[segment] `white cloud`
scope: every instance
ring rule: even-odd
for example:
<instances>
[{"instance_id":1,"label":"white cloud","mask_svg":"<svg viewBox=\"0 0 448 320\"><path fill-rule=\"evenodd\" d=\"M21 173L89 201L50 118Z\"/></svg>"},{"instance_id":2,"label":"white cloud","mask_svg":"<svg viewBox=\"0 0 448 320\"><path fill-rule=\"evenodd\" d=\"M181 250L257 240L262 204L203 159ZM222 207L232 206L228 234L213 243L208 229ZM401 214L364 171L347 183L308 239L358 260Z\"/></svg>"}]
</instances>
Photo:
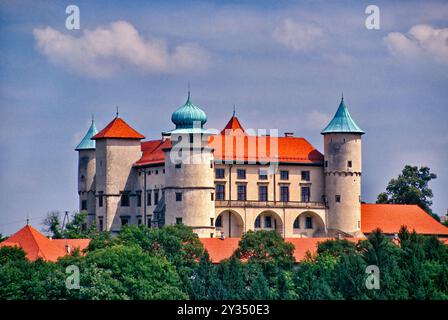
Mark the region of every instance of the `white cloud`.
<instances>
[{"instance_id":1,"label":"white cloud","mask_svg":"<svg viewBox=\"0 0 448 320\"><path fill-rule=\"evenodd\" d=\"M38 50L46 56L53 63L64 66L71 71L84 75L96 77L105 77L113 75L126 65L133 66L146 73L172 73L188 71L201 71L207 68L209 61L209 54L196 44L187 43L179 45L170 50L164 40L153 38L143 38L131 23L124 21L116 21L105 27L99 27L92 31L86 29L80 37L74 37L60 32L50 27L36 28L33 31Z\"/></svg>"},{"instance_id":2,"label":"white cloud","mask_svg":"<svg viewBox=\"0 0 448 320\"><path fill-rule=\"evenodd\" d=\"M411 28L407 34L396 32L389 33L384 39L385 44L392 54L401 57L418 58L429 57L439 63L448 64L448 28L436 29L429 25L416 25Z\"/></svg>"},{"instance_id":3,"label":"white cloud","mask_svg":"<svg viewBox=\"0 0 448 320\"><path fill-rule=\"evenodd\" d=\"M322 29L316 26L299 23L291 19L288 18L283 21L283 23L275 28L273 35L274 40L295 51L306 51L311 50L319 46L324 37L324 33Z\"/></svg>"}]
</instances>

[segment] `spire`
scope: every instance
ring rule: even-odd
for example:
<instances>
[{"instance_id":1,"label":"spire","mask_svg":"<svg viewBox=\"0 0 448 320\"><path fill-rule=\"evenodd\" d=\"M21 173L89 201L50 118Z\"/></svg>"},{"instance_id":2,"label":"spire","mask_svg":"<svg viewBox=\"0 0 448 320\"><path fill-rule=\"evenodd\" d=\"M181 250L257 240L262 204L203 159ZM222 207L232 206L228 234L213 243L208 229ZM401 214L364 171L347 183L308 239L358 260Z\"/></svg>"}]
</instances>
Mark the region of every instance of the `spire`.
<instances>
[{"instance_id":1,"label":"spire","mask_svg":"<svg viewBox=\"0 0 448 320\"><path fill-rule=\"evenodd\" d=\"M236 113L235 103L233 106L233 113L232 117L235 117Z\"/></svg>"},{"instance_id":2,"label":"spire","mask_svg":"<svg viewBox=\"0 0 448 320\"><path fill-rule=\"evenodd\" d=\"M92 114L91 124L93 125L94 123L94 114Z\"/></svg>"},{"instance_id":3,"label":"spire","mask_svg":"<svg viewBox=\"0 0 448 320\"><path fill-rule=\"evenodd\" d=\"M188 81L188 101L189 101L191 96L190 87L190 81Z\"/></svg>"},{"instance_id":4,"label":"spire","mask_svg":"<svg viewBox=\"0 0 448 320\"><path fill-rule=\"evenodd\" d=\"M87 132L81 141L75 149L76 151L85 150L94 150L96 147L95 141L91 140L92 137L98 133L97 129L95 125L93 115L92 116L92 121L90 126Z\"/></svg>"},{"instance_id":5,"label":"spire","mask_svg":"<svg viewBox=\"0 0 448 320\"><path fill-rule=\"evenodd\" d=\"M116 118L119 118L119 109L117 104L116 109Z\"/></svg>"},{"instance_id":6,"label":"spire","mask_svg":"<svg viewBox=\"0 0 448 320\"><path fill-rule=\"evenodd\" d=\"M345 104L344 99L342 93L341 101L336 113L333 118L330 122L320 134L335 133L351 133L364 134L365 132L361 129L360 129L352 118Z\"/></svg>"}]
</instances>

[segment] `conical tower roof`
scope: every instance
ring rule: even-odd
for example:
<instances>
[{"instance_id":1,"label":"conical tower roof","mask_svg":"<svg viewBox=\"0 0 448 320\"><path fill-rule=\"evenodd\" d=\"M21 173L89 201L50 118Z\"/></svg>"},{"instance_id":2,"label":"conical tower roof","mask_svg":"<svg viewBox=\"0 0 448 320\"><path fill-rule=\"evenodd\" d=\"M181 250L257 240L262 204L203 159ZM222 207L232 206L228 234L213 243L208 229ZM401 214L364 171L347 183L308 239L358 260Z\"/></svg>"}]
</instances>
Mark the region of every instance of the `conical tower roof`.
<instances>
[{"instance_id":1,"label":"conical tower roof","mask_svg":"<svg viewBox=\"0 0 448 320\"><path fill-rule=\"evenodd\" d=\"M96 132L98 132L93 119L92 118L92 123L83 139L81 141L75 149L76 151L85 150L94 150L96 147L95 141L90 139L98 133Z\"/></svg>"},{"instance_id":2,"label":"conical tower roof","mask_svg":"<svg viewBox=\"0 0 448 320\"><path fill-rule=\"evenodd\" d=\"M104 139L144 139L145 137L130 126L123 120L118 115L102 130L97 134L92 137L93 140Z\"/></svg>"},{"instance_id":3,"label":"conical tower roof","mask_svg":"<svg viewBox=\"0 0 448 320\"><path fill-rule=\"evenodd\" d=\"M336 113L333 118L330 122L320 134L337 133L352 133L363 134L365 133L355 122L350 115L349 111L344 102L344 98L342 97L341 101Z\"/></svg>"}]
</instances>

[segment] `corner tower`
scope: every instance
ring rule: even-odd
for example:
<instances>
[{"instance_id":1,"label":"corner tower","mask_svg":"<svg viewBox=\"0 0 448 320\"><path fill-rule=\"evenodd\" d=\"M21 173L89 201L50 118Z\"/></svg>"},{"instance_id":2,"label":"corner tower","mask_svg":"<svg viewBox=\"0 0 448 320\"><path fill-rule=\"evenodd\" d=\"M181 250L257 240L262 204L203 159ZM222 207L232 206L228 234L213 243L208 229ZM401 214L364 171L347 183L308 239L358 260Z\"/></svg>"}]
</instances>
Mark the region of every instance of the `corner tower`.
<instances>
[{"instance_id":1,"label":"corner tower","mask_svg":"<svg viewBox=\"0 0 448 320\"><path fill-rule=\"evenodd\" d=\"M116 232L121 229L123 221L131 222L131 215L133 208L134 188L137 177L135 170L132 170L133 165L141 156L141 140L145 137L131 127L123 120L119 116L117 111L116 117L102 130L92 138L96 143L96 195L98 199L96 208L97 226L99 230Z\"/></svg>"},{"instance_id":2,"label":"corner tower","mask_svg":"<svg viewBox=\"0 0 448 320\"><path fill-rule=\"evenodd\" d=\"M361 137L365 132L359 128L351 117L342 97L339 107L334 117L327 126L321 133L324 137L324 163L325 185L325 195L328 206L327 228L329 235L338 235L336 234L355 236L361 236L361 184L362 162L362 148Z\"/></svg>"},{"instance_id":3,"label":"corner tower","mask_svg":"<svg viewBox=\"0 0 448 320\"><path fill-rule=\"evenodd\" d=\"M96 163L95 150L96 148L95 141L91 140L92 137L97 134L97 130L92 116L92 122L87 132L75 149L78 153L78 184L79 206L79 211L86 211L88 214L87 222L89 226L92 224L95 219L95 214L96 210L95 203L95 183Z\"/></svg>"},{"instance_id":4,"label":"corner tower","mask_svg":"<svg viewBox=\"0 0 448 320\"><path fill-rule=\"evenodd\" d=\"M172 122L176 125L175 129L169 132L171 143L171 147L164 150L165 154L166 185L164 189L164 200L166 205L165 220L166 224L182 223L192 227L199 237L214 237L214 176L213 149L208 146L209 132L202 127L208 120L203 110L193 104L189 93L186 103L175 111L172 115Z\"/></svg>"}]
</instances>

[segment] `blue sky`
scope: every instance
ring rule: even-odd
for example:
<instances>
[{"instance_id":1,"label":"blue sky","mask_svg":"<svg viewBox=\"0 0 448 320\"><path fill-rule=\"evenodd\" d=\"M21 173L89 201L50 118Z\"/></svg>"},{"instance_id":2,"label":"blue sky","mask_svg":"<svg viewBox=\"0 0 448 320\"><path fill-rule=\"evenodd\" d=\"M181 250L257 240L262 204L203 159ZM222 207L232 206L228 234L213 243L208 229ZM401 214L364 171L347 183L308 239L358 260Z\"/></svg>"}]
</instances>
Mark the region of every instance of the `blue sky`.
<instances>
[{"instance_id":1,"label":"blue sky","mask_svg":"<svg viewBox=\"0 0 448 320\"><path fill-rule=\"evenodd\" d=\"M209 128L222 128L230 117L234 105L242 125L249 128L277 128L280 132L289 131L306 138L319 150L323 150L320 132L336 110L342 92L353 118L366 133L363 137L363 201L373 202L391 178L397 175L405 164L429 166L439 177L430 184L434 191L433 210L444 214L448 207L448 124L448 4L443 1L330 1L248 1L244 2L184 1L38 1L1 1L0 6L0 179L0 233L9 234L23 225L28 214L32 224L38 227L49 210L77 210L77 155L74 148L88 128L91 114L95 115L97 127L101 130L113 117L118 104L122 118L148 138L160 138L160 132L171 128L170 115L186 99L187 83L191 83L193 101L207 112ZM67 30L65 7L75 3L80 9L81 30ZM365 9L370 3L380 7L380 30L367 30Z\"/></svg>"}]
</instances>

